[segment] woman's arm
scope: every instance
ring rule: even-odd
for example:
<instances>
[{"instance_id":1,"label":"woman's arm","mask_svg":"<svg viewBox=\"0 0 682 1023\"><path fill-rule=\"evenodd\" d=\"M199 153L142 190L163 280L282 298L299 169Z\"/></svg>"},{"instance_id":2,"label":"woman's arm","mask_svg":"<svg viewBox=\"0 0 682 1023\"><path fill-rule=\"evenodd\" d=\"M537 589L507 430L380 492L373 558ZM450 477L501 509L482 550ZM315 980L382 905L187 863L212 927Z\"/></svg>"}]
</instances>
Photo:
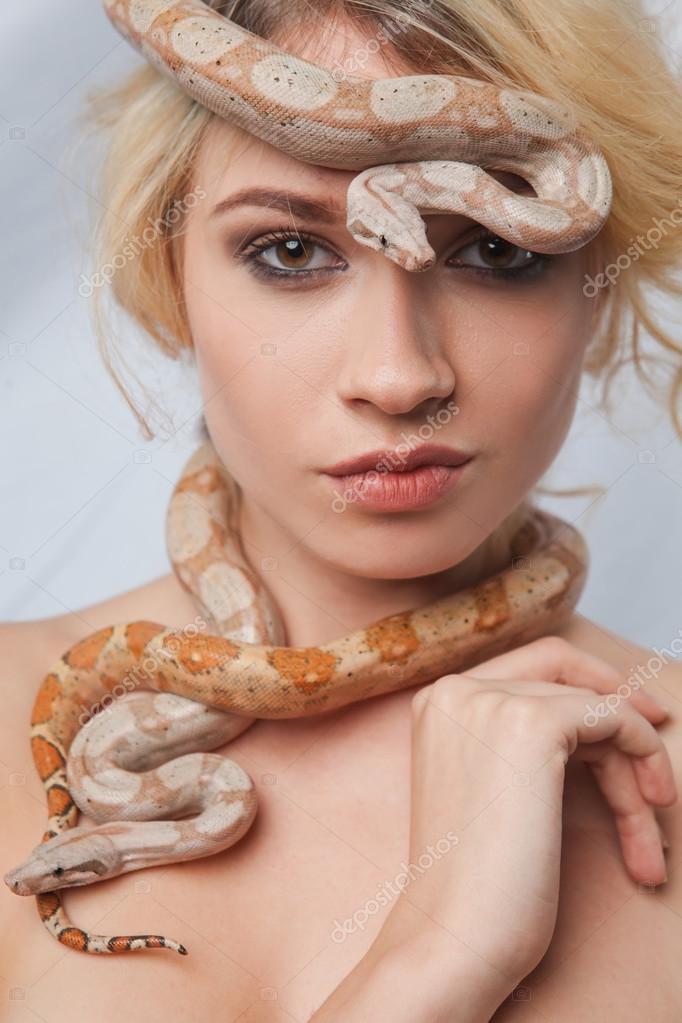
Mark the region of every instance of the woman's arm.
<instances>
[{"instance_id":1,"label":"woman's arm","mask_svg":"<svg viewBox=\"0 0 682 1023\"><path fill-rule=\"evenodd\" d=\"M611 708L606 717L598 713L605 695L616 691L621 677L608 664L555 637L547 637L477 666L474 675L449 675L417 691L412 703L411 863L446 836L455 847L433 860L402 892L368 953L312 1018L311 1023L350 1023L389 1018L395 1023L487 1023L506 997L541 960L554 932L558 904L565 766L570 756L587 761L616 818L625 862L634 879L662 881L666 870L653 806L669 806L678 798L669 755L652 721L661 723L667 715L653 700L639 693Z\"/></svg>"},{"instance_id":2,"label":"woman's arm","mask_svg":"<svg viewBox=\"0 0 682 1023\"><path fill-rule=\"evenodd\" d=\"M367 953L311 1018L308 1023L365 1023L369 1020L391 1019L391 1023L488 1023L498 1007L516 986L438 924L426 927L424 915L399 897L380 932Z\"/></svg>"}]
</instances>

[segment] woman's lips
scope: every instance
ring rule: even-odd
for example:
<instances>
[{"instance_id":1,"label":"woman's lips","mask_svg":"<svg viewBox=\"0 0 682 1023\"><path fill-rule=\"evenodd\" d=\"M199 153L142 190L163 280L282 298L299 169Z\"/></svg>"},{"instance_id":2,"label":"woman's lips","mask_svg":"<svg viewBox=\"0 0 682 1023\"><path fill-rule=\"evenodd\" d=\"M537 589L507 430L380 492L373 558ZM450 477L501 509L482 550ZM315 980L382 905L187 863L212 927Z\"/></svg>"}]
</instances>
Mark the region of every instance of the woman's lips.
<instances>
[{"instance_id":1,"label":"woman's lips","mask_svg":"<svg viewBox=\"0 0 682 1023\"><path fill-rule=\"evenodd\" d=\"M345 504L360 504L364 507L387 511L403 511L423 507L433 503L456 486L471 459L457 466L447 466L438 464L424 465L409 471L398 471L386 472L372 471L342 476L326 475L337 495Z\"/></svg>"}]
</instances>

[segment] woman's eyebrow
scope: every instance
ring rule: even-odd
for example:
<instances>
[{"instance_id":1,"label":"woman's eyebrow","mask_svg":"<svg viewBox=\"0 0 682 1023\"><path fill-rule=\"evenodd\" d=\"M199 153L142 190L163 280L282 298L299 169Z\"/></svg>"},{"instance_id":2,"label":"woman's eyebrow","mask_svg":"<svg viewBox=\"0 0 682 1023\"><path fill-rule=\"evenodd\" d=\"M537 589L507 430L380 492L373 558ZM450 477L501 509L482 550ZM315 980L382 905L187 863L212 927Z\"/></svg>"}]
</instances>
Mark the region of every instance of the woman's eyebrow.
<instances>
[{"instance_id":1,"label":"woman's eyebrow","mask_svg":"<svg viewBox=\"0 0 682 1023\"><path fill-rule=\"evenodd\" d=\"M277 210L305 220L332 224L346 216L346 210L333 198L316 199L304 194L278 190L267 187L251 187L244 188L220 201L214 206L209 215L210 220L241 206L262 207ZM502 181L513 191L520 192L532 190L528 183L513 173L502 171L491 171L491 175Z\"/></svg>"},{"instance_id":2,"label":"woman's eyebrow","mask_svg":"<svg viewBox=\"0 0 682 1023\"><path fill-rule=\"evenodd\" d=\"M241 190L217 203L209 215L211 219L242 205L265 207L281 211L303 219L321 221L325 223L331 223L345 216L345 209L331 199L325 201L289 191L284 192L264 187L249 187Z\"/></svg>"}]
</instances>

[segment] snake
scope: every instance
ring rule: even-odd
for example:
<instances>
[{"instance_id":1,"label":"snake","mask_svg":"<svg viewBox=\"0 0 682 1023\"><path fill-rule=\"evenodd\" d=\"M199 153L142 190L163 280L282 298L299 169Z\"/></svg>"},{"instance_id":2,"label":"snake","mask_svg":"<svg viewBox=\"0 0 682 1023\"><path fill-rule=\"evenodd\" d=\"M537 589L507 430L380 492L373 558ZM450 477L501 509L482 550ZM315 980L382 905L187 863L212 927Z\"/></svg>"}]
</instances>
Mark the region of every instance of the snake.
<instances>
[{"instance_id":1,"label":"snake","mask_svg":"<svg viewBox=\"0 0 682 1023\"><path fill-rule=\"evenodd\" d=\"M382 253L407 271L427 271L437 256L428 241L421 212L466 215L503 238L528 250L550 254L575 251L599 233L611 208L613 188L608 163L596 143L564 104L529 91L458 75L408 75L371 80L347 76L292 55L272 41L253 34L199 0L104 0L104 9L115 28L140 53L200 105L300 161L334 169L359 170L347 189L347 228L358 243ZM525 179L537 194L520 196L490 174L489 170L508 171Z\"/></svg>"},{"instance_id":2,"label":"snake","mask_svg":"<svg viewBox=\"0 0 682 1023\"><path fill-rule=\"evenodd\" d=\"M49 818L43 839L21 865L5 874L5 882L16 894L36 896L39 914L51 934L68 947L95 954L150 948L171 948L185 955L185 945L160 935L97 935L72 925L62 905L61 889L89 884L145 867L193 859L227 849L246 833L258 811L254 784L240 765L208 751L229 742L260 718L281 719L304 717L426 682L548 633L567 619L583 588L588 560L585 541L575 526L533 506L510 542L511 561L502 571L423 607L393 614L323 646L298 648L276 643L285 636L280 613L246 558L233 527L240 493L209 439L188 460L169 502L166 524L168 552L178 580L201 610L198 620L179 630L146 620L115 624L98 630L71 646L44 677L30 717L33 759L46 792ZM78 809L101 823L88 827L76 824Z\"/></svg>"},{"instance_id":3,"label":"snake","mask_svg":"<svg viewBox=\"0 0 682 1023\"><path fill-rule=\"evenodd\" d=\"M421 607L390 615L319 647L289 647L279 607L245 554L237 526L241 491L208 439L188 460L172 493L166 517L166 541L173 572L200 611L182 630L145 620L110 624L72 645L47 672L38 689L30 721L32 756L47 797L48 821L40 843L3 880L15 894L35 896L41 921L57 941L80 952L103 954L162 948L187 955L185 944L154 934L99 935L74 925L63 906L62 891L147 867L185 861L227 850L247 833L258 811L255 785L239 764L211 751L230 742L260 718L287 719L319 714L436 679L554 631L570 616L583 588L589 561L585 540L573 525L532 505L511 540L508 566L478 583ZM359 172L348 186L347 228L355 238L410 271L427 271L435 256L427 241L421 212L464 213L513 243L542 252L568 252L588 243L604 225L612 199L611 177L603 155L566 108L545 97L460 76L424 75L368 80L337 76L254 35L197 0L104 0L105 11L116 28L138 51L203 106L302 161ZM534 188L535 196L518 196L487 173L496 169L522 174ZM92 818L94 825L78 825L79 811Z\"/></svg>"}]
</instances>

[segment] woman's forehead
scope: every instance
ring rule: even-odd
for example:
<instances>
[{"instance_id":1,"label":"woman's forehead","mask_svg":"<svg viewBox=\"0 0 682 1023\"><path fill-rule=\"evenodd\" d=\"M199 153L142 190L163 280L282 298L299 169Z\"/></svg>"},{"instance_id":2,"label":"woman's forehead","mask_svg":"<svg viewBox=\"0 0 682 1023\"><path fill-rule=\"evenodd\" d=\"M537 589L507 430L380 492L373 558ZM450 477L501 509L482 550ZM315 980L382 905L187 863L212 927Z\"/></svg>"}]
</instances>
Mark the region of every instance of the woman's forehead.
<instances>
[{"instance_id":1,"label":"woman's forehead","mask_svg":"<svg viewBox=\"0 0 682 1023\"><path fill-rule=\"evenodd\" d=\"M257 175L257 183L267 187L296 186L299 191L326 189L330 197L345 200L346 189L358 170L341 170L306 163L269 144L217 115L213 116L198 155L198 169L202 178L207 178L212 193L223 193L254 183L253 176ZM287 31L277 35L275 42L292 55L332 71L342 69L348 76L372 80L419 73L417 69L408 66L404 58L387 42L367 48L367 40L377 41L376 27L369 21L364 29L346 16L335 19L325 19L322 32L312 32L305 26L287 26ZM513 191L534 194L531 186L515 173L491 169L490 173ZM452 74L462 73L452 69Z\"/></svg>"},{"instance_id":2,"label":"woman's forehead","mask_svg":"<svg viewBox=\"0 0 682 1023\"><path fill-rule=\"evenodd\" d=\"M276 188L284 186L296 187L299 192L308 189L317 192L326 191L329 195L344 199L348 186L359 171L335 169L308 163L295 158L220 118L216 116L198 158L198 167L204 188L209 187L212 193L233 191L248 184ZM518 174L501 169L488 169L489 174L514 192L533 194L533 188Z\"/></svg>"},{"instance_id":3,"label":"woman's forehead","mask_svg":"<svg viewBox=\"0 0 682 1023\"><path fill-rule=\"evenodd\" d=\"M316 21L309 25L290 26L287 32L279 33L273 41L290 54L329 70L343 69L349 77L373 79L420 73L420 69L410 68L403 55L391 44L386 32L379 31L379 25L366 18L363 28L352 18L342 14L336 18L326 18L322 24Z\"/></svg>"}]
</instances>

